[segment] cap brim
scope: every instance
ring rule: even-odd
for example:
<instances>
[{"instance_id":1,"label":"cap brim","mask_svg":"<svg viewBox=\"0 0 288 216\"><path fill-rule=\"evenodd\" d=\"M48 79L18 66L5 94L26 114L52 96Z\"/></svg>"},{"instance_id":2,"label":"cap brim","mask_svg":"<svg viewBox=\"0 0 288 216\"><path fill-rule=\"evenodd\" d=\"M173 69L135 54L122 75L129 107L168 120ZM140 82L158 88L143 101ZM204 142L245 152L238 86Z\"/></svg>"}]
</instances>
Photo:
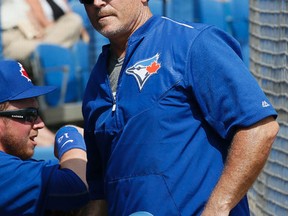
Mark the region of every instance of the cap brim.
<instances>
[{"instance_id":1,"label":"cap brim","mask_svg":"<svg viewBox=\"0 0 288 216\"><path fill-rule=\"evenodd\" d=\"M32 87L21 93L12 98L9 98L9 101L15 100L19 100L24 99L36 97L47 94L55 90L56 90L57 87L51 86L32 86Z\"/></svg>"}]
</instances>

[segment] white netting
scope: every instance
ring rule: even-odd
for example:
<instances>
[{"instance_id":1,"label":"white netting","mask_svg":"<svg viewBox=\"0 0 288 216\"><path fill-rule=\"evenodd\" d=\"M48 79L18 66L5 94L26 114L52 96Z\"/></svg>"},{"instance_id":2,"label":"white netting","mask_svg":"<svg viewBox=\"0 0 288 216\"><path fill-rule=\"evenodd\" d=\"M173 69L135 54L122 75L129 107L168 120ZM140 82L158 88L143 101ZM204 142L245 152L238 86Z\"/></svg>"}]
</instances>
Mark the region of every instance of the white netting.
<instances>
[{"instance_id":1,"label":"white netting","mask_svg":"<svg viewBox=\"0 0 288 216\"><path fill-rule=\"evenodd\" d=\"M248 194L250 203L251 215L267 215L276 216L288 215L288 0L250 0L250 13L249 18L250 22L250 68L262 88L268 96L271 102L279 114L278 119L280 126L280 130L266 165L264 169Z\"/></svg>"}]
</instances>

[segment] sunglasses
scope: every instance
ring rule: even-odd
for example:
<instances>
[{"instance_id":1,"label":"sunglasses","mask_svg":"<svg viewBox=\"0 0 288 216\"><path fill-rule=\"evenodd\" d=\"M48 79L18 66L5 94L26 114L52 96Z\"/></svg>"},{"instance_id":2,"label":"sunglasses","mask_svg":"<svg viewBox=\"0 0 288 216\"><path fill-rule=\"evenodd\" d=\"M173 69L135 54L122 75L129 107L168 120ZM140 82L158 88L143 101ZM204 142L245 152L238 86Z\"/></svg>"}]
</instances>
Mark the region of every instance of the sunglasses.
<instances>
[{"instance_id":1,"label":"sunglasses","mask_svg":"<svg viewBox=\"0 0 288 216\"><path fill-rule=\"evenodd\" d=\"M79 3L86 4L93 4L94 2L94 0L78 0L81 2Z\"/></svg>"},{"instance_id":2,"label":"sunglasses","mask_svg":"<svg viewBox=\"0 0 288 216\"><path fill-rule=\"evenodd\" d=\"M31 108L33 107L29 108L28 108L16 110L0 111L0 116L5 117L11 118L18 119L33 123L37 120L39 116L39 112L37 108Z\"/></svg>"}]
</instances>

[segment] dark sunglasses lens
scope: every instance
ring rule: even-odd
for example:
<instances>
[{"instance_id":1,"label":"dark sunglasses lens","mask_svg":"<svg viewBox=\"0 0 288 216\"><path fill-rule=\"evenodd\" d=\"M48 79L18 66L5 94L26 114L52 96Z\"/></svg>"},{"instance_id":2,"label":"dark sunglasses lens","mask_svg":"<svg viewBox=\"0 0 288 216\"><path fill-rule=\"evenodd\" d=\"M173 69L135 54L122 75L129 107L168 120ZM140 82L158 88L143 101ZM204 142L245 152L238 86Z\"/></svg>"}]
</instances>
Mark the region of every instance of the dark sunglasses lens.
<instances>
[{"instance_id":1,"label":"dark sunglasses lens","mask_svg":"<svg viewBox=\"0 0 288 216\"><path fill-rule=\"evenodd\" d=\"M94 2L94 0L80 0L80 3L85 4L93 4Z\"/></svg>"},{"instance_id":2,"label":"dark sunglasses lens","mask_svg":"<svg viewBox=\"0 0 288 216\"><path fill-rule=\"evenodd\" d=\"M33 122L32 123L36 121L38 117L38 110L36 109L30 109L30 111L29 109L25 115L25 120L29 122Z\"/></svg>"}]
</instances>

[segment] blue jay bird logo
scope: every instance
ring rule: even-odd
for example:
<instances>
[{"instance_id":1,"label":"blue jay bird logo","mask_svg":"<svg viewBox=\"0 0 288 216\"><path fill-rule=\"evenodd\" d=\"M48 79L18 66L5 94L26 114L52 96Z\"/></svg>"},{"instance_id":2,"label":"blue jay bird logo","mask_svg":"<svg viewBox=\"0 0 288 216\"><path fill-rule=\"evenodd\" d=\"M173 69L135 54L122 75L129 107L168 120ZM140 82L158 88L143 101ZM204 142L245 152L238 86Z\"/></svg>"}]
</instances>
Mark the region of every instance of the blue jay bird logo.
<instances>
[{"instance_id":1,"label":"blue jay bird logo","mask_svg":"<svg viewBox=\"0 0 288 216\"><path fill-rule=\"evenodd\" d=\"M161 65L158 61L160 54L157 53L156 55L151 58L143 60L140 61L135 64L127 69L126 72L127 74L132 75L134 76L138 84L140 91L141 91L144 85L151 75L156 74L157 72L161 67Z\"/></svg>"}]
</instances>

